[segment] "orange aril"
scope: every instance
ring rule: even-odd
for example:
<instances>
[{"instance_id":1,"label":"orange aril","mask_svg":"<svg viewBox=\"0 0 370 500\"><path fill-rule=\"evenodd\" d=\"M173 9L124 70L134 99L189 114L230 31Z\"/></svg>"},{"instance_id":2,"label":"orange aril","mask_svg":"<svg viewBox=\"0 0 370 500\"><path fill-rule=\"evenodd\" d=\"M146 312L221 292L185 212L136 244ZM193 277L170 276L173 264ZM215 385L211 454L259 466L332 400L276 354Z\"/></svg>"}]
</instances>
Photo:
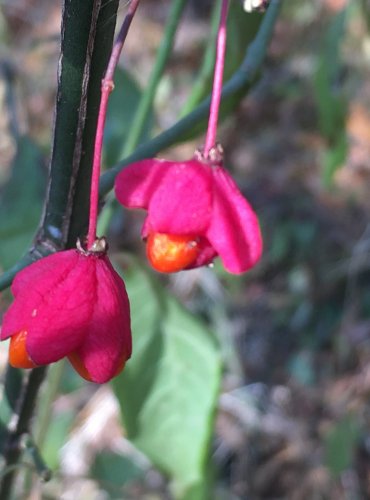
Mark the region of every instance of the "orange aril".
<instances>
[{"instance_id":1,"label":"orange aril","mask_svg":"<svg viewBox=\"0 0 370 500\"><path fill-rule=\"evenodd\" d=\"M9 361L10 365L16 368L34 368L38 366L31 360L28 354L26 349L26 345L27 331L22 331L13 335L10 340L9 351Z\"/></svg>"},{"instance_id":2,"label":"orange aril","mask_svg":"<svg viewBox=\"0 0 370 500\"><path fill-rule=\"evenodd\" d=\"M190 266L196 259L199 253L199 245L197 239L191 236L170 235L162 233L150 233L147 239L147 257L154 269L161 272L170 273L180 271Z\"/></svg>"}]
</instances>

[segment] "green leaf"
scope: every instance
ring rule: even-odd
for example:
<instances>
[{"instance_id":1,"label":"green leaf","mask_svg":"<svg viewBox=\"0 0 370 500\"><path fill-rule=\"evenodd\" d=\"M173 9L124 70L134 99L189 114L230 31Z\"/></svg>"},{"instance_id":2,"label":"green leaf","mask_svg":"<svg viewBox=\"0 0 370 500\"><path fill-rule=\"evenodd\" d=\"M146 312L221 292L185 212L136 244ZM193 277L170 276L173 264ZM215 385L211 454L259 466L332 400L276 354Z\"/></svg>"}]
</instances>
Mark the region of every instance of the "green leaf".
<instances>
[{"instance_id":1,"label":"green leaf","mask_svg":"<svg viewBox=\"0 0 370 500\"><path fill-rule=\"evenodd\" d=\"M227 27L228 31L224 74L227 80L237 69L243 60L244 59L246 50L249 45L254 39L257 33L263 17L262 15L258 13L246 14L240 2L231 2L228 15Z\"/></svg>"},{"instance_id":2,"label":"green leaf","mask_svg":"<svg viewBox=\"0 0 370 500\"><path fill-rule=\"evenodd\" d=\"M59 388L61 393L65 394L69 394L80 390L85 386L85 382L74 369L70 363L64 363L63 374Z\"/></svg>"},{"instance_id":3,"label":"green leaf","mask_svg":"<svg viewBox=\"0 0 370 500\"><path fill-rule=\"evenodd\" d=\"M127 457L111 452L105 451L96 455L95 459L91 467L91 473L92 477L102 483L108 491L116 492L129 482L139 478L143 475L143 470Z\"/></svg>"},{"instance_id":4,"label":"green leaf","mask_svg":"<svg viewBox=\"0 0 370 500\"><path fill-rule=\"evenodd\" d=\"M370 31L370 11L369 7L368 0L361 0L360 4L361 10L361 14L366 24L367 30L369 34Z\"/></svg>"},{"instance_id":5,"label":"green leaf","mask_svg":"<svg viewBox=\"0 0 370 500\"><path fill-rule=\"evenodd\" d=\"M324 185L328 188L332 183L333 177L338 168L340 168L344 163L347 156L348 148L348 141L347 136L345 130L342 130L343 133L338 135L336 142L328 149L324 152L323 159L323 165L322 178Z\"/></svg>"},{"instance_id":6,"label":"green leaf","mask_svg":"<svg viewBox=\"0 0 370 500\"><path fill-rule=\"evenodd\" d=\"M315 96L318 112L319 128L323 135L330 141L335 140L338 134L342 134L345 127L345 121L347 109L347 104L338 86L338 82L342 68L342 62L340 56L340 49L346 25L347 9L343 9L333 17L325 33L317 69L313 79Z\"/></svg>"},{"instance_id":7,"label":"green leaf","mask_svg":"<svg viewBox=\"0 0 370 500\"><path fill-rule=\"evenodd\" d=\"M354 415L348 414L327 434L325 441L325 463L334 477L338 476L351 465L354 457L354 453L360 436L360 428L357 419Z\"/></svg>"},{"instance_id":8,"label":"green leaf","mask_svg":"<svg viewBox=\"0 0 370 500\"><path fill-rule=\"evenodd\" d=\"M187 311L159 285L158 281L148 275L136 265L131 265L124 273L131 304L134 345L133 356L121 376L115 379L114 388L119 401L128 437L154 464L172 479L175 498L188 498L188 491L201 491L208 479L209 448L220 379L221 366L219 350L212 335L202 323ZM193 499L202 497L193 494Z\"/></svg>"},{"instance_id":9,"label":"green leaf","mask_svg":"<svg viewBox=\"0 0 370 500\"><path fill-rule=\"evenodd\" d=\"M128 136L131 124L134 118L137 107L140 100L142 92L134 78L125 70L118 67L115 73L115 85L108 104L107 118L104 135L104 160L106 165L110 167L122 159L125 143ZM153 112L151 111L147 118L146 126L143 131L140 141L148 139L153 122Z\"/></svg>"},{"instance_id":10,"label":"green leaf","mask_svg":"<svg viewBox=\"0 0 370 500\"><path fill-rule=\"evenodd\" d=\"M37 228L42 209L42 199L45 189L45 175L42 169L42 158L39 148L30 138L23 136L18 141L17 152L12 165L11 178L2 188L0 194L0 238L1 242L0 249L0 265L3 269L7 269L17 262L17 261L27 249Z\"/></svg>"},{"instance_id":11,"label":"green leaf","mask_svg":"<svg viewBox=\"0 0 370 500\"><path fill-rule=\"evenodd\" d=\"M58 469L59 464L59 452L63 445L67 442L67 438L75 418L74 412L70 410L65 411L54 415L48 427L45 440L42 446L42 454L45 461L52 470Z\"/></svg>"},{"instance_id":12,"label":"green leaf","mask_svg":"<svg viewBox=\"0 0 370 500\"><path fill-rule=\"evenodd\" d=\"M288 368L290 373L295 380L300 384L305 385L311 385L315 382L316 378L316 374L313 365L313 358L312 353L308 350L303 351L299 351L293 355L289 362Z\"/></svg>"}]
</instances>

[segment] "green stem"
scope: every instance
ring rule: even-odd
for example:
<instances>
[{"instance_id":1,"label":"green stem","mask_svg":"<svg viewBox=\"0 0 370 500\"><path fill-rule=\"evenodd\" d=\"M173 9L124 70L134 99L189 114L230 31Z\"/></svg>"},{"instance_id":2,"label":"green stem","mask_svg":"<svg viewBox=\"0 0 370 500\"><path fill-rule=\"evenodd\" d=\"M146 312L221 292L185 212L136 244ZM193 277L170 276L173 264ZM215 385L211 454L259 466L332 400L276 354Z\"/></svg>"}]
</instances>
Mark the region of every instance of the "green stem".
<instances>
[{"instance_id":1,"label":"green stem","mask_svg":"<svg viewBox=\"0 0 370 500\"><path fill-rule=\"evenodd\" d=\"M171 53L175 36L182 14L187 3L187 0L173 0L171 9L167 21L162 41L158 50L156 60L148 83L142 96L135 114L133 122L131 125L129 134L125 144L123 155L124 157L132 153L140 140L147 116L152 106L155 95L165 67Z\"/></svg>"},{"instance_id":2,"label":"green stem","mask_svg":"<svg viewBox=\"0 0 370 500\"><path fill-rule=\"evenodd\" d=\"M278 15L282 0L272 0L253 42L249 47L245 57L239 68L224 86L222 94L223 106L227 106L230 98L240 95L240 99L244 94L246 89L253 81L264 59L273 31ZM162 150L178 142L202 120L207 117L209 111L210 101L210 97L208 97L193 111L170 128L160 134L156 137L139 146L134 153L127 157L119 164L102 175L100 183L100 195L104 196L112 189L116 175L127 165L138 160L152 157Z\"/></svg>"},{"instance_id":3,"label":"green stem","mask_svg":"<svg viewBox=\"0 0 370 500\"><path fill-rule=\"evenodd\" d=\"M50 179L42 223L37 237L40 242L50 241L57 249L64 248L67 242L75 194L76 184L83 158L86 154L82 147L84 132L88 116L88 97L91 87L91 68L101 6L101 0L65 0L63 17L64 21L62 27L61 56L58 72L58 89L56 103L56 115L54 127L53 149L50 166Z\"/></svg>"},{"instance_id":4,"label":"green stem","mask_svg":"<svg viewBox=\"0 0 370 500\"><path fill-rule=\"evenodd\" d=\"M19 270L45 254L75 243L77 235L81 235L81 230L87 225L89 189L91 174L91 162L99 103L100 85L112 47L116 16L119 0L65 0L63 15L61 56L58 74L58 88L53 148L50 170L50 180L43 220L34 246L20 262L0 278L0 288L5 288ZM11 420L16 423L8 430L4 452L4 469L9 472L2 477L0 485L0 500L6 500L10 498L17 468L12 466L18 464L22 451L21 440L23 435L29 433L35 403L46 372L46 367L42 367L30 371L26 385L14 397L17 401L18 412Z\"/></svg>"},{"instance_id":5,"label":"green stem","mask_svg":"<svg viewBox=\"0 0 370 500\"><path fill-rule=\"evenodd\" d=\"M47 482L51 479L52 475L51 471L45 463L39 451L39 449L30 435L28 435L25 444L25 450L30 457L33 463L38 475L43 482ZM26 492L30 490L26 489ZM30 477L31 480L31 474Z\"/></svg>"},{"instance_id":6,"label":"green stem","mask_svg":"<svg viewBox=\"0 0 370 500\"><path fill-rule=\"evenodd\" d=\"M29 432L30 423L34 408L37 395L44 378L46 371L46 367L43 367L31 370L27 382L20 396L19 412L12 417L16 417L16 423L14 427L8 434L5 444L3 453L5 461L3 468L9 472L1 478L0 489L0 500L6 500L10 497L17 469L12 466L17 464L22 453L22 449L21 440L23 435Z\"/></svg>"},{"instance_id":7,"label":"green stem","mask_svg":"<svg viewBox=\"0 0 370 500\"><path fill-rule=\"evenodd\" d=\"M87 232L89 210L91 177L94 149L94 139L95 139L101 92L101 82L106 70L113 43L117 10L120 3L119 0L99 0L100 10L95 33L95 40L91 57L90 71L85 77L89 83L86 98L86 116L83 130L79 138L80 146L82 153L76 178L74 195L71 201L72 204L67 241L67 247L74 247L78 238L82 238Z\"/></svg>"}]
</instances>

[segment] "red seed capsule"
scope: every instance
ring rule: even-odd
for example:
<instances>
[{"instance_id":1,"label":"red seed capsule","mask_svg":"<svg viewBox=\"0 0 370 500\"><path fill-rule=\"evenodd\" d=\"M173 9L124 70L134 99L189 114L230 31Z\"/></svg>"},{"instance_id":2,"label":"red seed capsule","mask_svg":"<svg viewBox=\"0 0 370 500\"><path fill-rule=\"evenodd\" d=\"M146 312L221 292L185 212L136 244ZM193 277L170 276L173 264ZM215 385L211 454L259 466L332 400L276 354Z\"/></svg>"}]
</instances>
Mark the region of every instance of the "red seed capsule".
<instances>
[{"instance_id":1,"label":"red seed capsule","mask_svg":"<svg viewBox=\"0 0 370 500\"><path fill-rule=\"evenodd\" d=\"M50 255L34 263L20 272L15 279L12 286L14 301L4 315L0 335L1 341L11 338L9 352L10 362L14 367L26 368L47 365L68 356L80 374L85 378L96 383L105 383L122 370L123 362L129 359L131 354L131 339L129 302L123 281L113 268L106 254L106 245L103 239L97 240L96 245L87 251L79 245L78 250L67 250Z\"/></svg>"},{"instance_id":2,"label":"red seed capsule","mask_svg":"<svg viewBox=\"0 0 370 500\"><path fill-rule=\"evenodd\" d=\"M88 381L93 382L93 380L88 370L82 360L80 356L75 352L68 355L68 359L71 364L78 374L83 378ZM120 374L125 367L126 361L126 356L122 354L122 356L118 363L117 362L117 367L116 371L113 376L114 377Z\"/></svg>"}]
</instances>

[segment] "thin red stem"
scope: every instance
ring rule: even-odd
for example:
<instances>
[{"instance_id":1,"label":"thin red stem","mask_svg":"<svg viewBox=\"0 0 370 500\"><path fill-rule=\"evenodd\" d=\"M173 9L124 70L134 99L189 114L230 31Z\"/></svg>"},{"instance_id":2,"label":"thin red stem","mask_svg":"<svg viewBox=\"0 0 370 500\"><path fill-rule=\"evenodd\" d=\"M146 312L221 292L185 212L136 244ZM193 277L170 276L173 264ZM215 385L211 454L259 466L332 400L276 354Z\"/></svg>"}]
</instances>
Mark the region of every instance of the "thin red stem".
<instances>
[{"instance_id":1,"label":"thin red stem","mask_svg":"<svg viewBox=\"0 0 370 500\"><path fill-rule=\"evenodd\" d=\"M229 1L227 0L222 0L222 5L221 9L220 22L217 37L217 41L216 58L214 74L213 86L207 132L203 153L205 157L208 157L210 150L215 147L216 143L217 129L220 103L221 98L226 47L227 21L227 16Z\"/></svg>"},{"instance_id":2,"label":"thin red stem","mask_svg":"<svg viewBox=\"0 0 370 500\"><path fill-rule=\"evenodd\" d=\"M99 182L101 166L102 148L108 101L109 96L114 88L114 83L113 78L126 37L140 0L131 0L128 10L120 30L115 40L105 75L104 79L102 80L101 95L94 149L91 184L90 199L90 203L89 224L87 240L87 247L89 250L96 240L97 217L98 213L99 189Z\"/></svg>"}]
</instances>

